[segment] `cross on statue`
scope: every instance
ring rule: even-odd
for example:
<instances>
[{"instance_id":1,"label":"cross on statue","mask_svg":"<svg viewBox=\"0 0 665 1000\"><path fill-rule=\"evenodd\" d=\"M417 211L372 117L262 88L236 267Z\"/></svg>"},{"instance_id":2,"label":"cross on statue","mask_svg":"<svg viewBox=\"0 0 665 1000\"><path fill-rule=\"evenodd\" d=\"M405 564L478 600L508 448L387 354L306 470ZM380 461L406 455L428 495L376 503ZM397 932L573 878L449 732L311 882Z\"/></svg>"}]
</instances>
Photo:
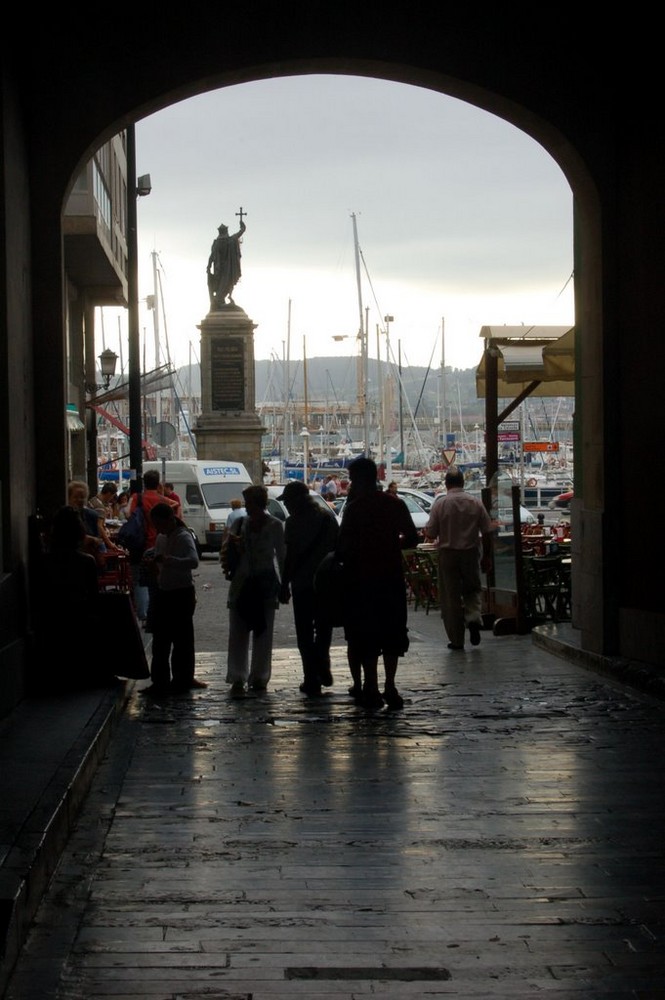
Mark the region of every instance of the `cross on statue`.
<instances>
[{"instance_id":1,"label":"cross on statue","mask_svg":"<svg viewBox=\"0 0 665 1000\"><path fill-rule=\"evenodd\" d=\"M235 213L239 218L240 220L241 225L243 221L243 217L247 215L246 211L245 213L242 207L240 207L239 212Z\"/></svg>"}]
</instances>

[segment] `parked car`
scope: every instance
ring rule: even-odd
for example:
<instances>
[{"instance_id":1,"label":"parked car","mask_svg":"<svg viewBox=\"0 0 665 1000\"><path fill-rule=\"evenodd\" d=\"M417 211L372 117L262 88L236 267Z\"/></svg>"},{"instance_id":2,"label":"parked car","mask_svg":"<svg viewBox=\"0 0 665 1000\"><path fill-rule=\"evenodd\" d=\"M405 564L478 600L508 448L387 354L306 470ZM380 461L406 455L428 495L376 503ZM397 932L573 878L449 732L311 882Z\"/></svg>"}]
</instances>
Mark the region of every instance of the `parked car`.
<instances>
[{"instance_id":1,"label":"parked car","mask_svg":"<svg viewBox=\"0 0 665 1000\"><path fill-rule=\"evenodd\" d=\"M285 505L278 498L284 490L286 484L272 484L266 487L268 491L268 503L267 512L284 522L289 515ZM339 517L331 506L320 494L313 490L310 490L310 494L317 504L323 507L332 517Z\"/></svg>"},{"instance_id":2,"label":"parked car","mask_svg":"<svg viewBox=\"0 0 665 1000\"><path fill-rule=\"evenodd\" d=\"M548 504L548 508L552 510L560 509L569 511L571 502L574 496L574 491L570 490L571 491L564 492L553 498Z\"/></svg>"},{"instance_id":3,"label":"parked car","mask_svg":"<svg viewBox=\"0 0 665 1000\"><path fill-rule=\"evenodd\" d=\"M498 524L500 534L513 534L513 511L509 506L504 508L499 508L497 513L494 518ZM536 515L524 506L520 505L519 510L520 525L536 523L537 519Z\"/></svg>"},{"instance_id":4,"label":"parked car","mask_svg":"<svg viewBox=\"0 0 665 1000\"><path fill-rule=\"evenodd\" d=\"M425 511L429 514L432 506L438 496L445 495L445 493L431 494L424 491L409 487L398 486L397 491L398 495L403 499L410 497Z\"/></svg>"},{"instance_id":5,"label":"parked car","mask_svg":"<svg viewBox=\"0 0 665 1000\"><path fill-rule=\"evenodd\" d=\"M399 497L405 502L417 530L422 533L429 519L429 511L434 498L424 494L417 495L418 491L399 487L397 492ZM341 521L347 498L340 498L336 503L338 515Z\"/></svg>"}]
</instances>

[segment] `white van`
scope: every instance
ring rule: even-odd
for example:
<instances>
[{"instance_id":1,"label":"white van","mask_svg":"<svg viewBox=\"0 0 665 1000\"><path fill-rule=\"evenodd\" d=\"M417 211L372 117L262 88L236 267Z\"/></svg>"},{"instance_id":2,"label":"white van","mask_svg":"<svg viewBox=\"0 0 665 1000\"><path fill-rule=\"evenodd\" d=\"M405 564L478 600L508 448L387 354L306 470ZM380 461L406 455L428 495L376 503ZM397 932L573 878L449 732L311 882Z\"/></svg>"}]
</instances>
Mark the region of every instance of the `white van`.
<instances>
[{"instance_id":1,"label":"white van","mask_svg":"<svg viewBox=\"0 0 665 1000\"><path fill-rule=\"evenodd\" d=\"M143 474L150 469L158 470L162 482L172 483L174 491L179 495L182 505L182 519L195 534L199 552L214 552L220 550L223 531L234 498L242 498L242 491L252 484L249 474L244 465L233 461L193 460L187 461L168 460L164 461L148 461L143 463Z\"/></svg>"}]
</instances>

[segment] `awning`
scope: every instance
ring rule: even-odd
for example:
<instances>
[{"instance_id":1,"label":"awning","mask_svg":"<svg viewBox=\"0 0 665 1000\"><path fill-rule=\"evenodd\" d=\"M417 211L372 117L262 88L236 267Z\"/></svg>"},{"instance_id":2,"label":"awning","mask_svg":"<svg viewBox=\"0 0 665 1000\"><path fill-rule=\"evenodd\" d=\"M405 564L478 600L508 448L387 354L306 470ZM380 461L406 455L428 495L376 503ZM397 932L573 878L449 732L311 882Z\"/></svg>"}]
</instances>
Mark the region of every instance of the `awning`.
<instances>
[{"instance_id":1,"label":"awning","mask_svg":"<svg viewBox=\"0 0 665 1000\"><path fill-rule=\"evenodd\" d=\"M535 326L529 327L483 326L480 335L485 341L485 351L476 372L476 385L478 398L487 398L486 374L488 350L497 357L497 398L512 399L531 387L528 395L540 397L573 396L575 392L575 356L574 327L562 326Z\"/></svg>"},{"instance_id":2,"label":"awning","mask_svg":"<svg viewBox=\"0 0 665 1000\"><path fill-rule=\"evenodd\" d=\"M77 407L73 404L66 404L66 421L68 430L73 432L82 431L86 428L84 424L80 419Z\"/></svg>"},{"instance_id":3,"label":"awning","mask_svg":"<svg viewBox=\"0 0 665 1000\"><path fill-rule=\"evenodd\" d=\"M498 469L498 427L529 396L550 397L575 395L575 329L567 326L495 327L481 327L480 335L486 343L482 359L476 371L477 396L485 399L486 482L488 486ZM507 401L501 409L498 404L499 399Z\"/></svg>"}]
</instances>

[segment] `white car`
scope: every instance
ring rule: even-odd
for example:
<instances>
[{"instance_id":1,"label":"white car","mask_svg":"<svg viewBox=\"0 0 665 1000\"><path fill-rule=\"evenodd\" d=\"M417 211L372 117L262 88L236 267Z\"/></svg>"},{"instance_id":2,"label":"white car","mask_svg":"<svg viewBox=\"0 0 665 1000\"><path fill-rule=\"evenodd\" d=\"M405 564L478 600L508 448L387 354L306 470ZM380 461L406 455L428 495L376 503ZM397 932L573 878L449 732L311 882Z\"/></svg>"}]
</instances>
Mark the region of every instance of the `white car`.
<instances>
[{"instance_id":1,"label":"white car","mask_svg":"<svg viewBox=\"0 0 665 1000\"><path fill-rule=\"evenodd\" d=\"M276 485L274 484L266 487L268 494L268 501L267 512L284 522L289 515L285 505L278 497L283 493L286 483ZM323 507L332 516L339 520L338 516L335 512L322 496L314 490L310 490L310 495L318 505Z\"/></svg>"},{"instance_id":2,"label":"white car","mask_svg":"<svg viewBox=\"0 0 665 1000\"><path fill-rule=\"evenodd\" d=\"M427 524L429 519L429 510L425 510L418 498L403 492L398 489L398 496L406 505L413 521L414 525L419 532L423 531Z\"/></svg>"},{"instance_id":3,"label":"white car","mask_svg":"<svg viewBox=\"0 0 665 1000\"><path fill-rule=\"evenodd\" d=\"M512 508L507 507L498 509L498 513L494 517L494 512L492 512L493 519L497 521L500 534L513 533L513 515ZM534 513L520 504L519 511L520 525L536 523L537 519Z\"/></svg>"},{"instance_id":4,"label":"white car","mask_svg":"<svg viewBox=\"0 0 665 1000\"><path fill-rule=\"evenodd\" d=\"M446 494L431 494L414 488L398 486L397 491L398 495L403 499L411 498L419 505L421 509L429 513L433 504L438 497Z\"/></svg>"},{"instance_id":5,"label":"white car","mask_svg":"<svg viewBox=\"0 0 665 1000\"><path fill-rule=\"evenodd\" d=\"M414 525L419 532L423 531L429 519L429 513L434 497L416 490L398 487L397 491L399 498L404 501L411 515ZM346 498L338 502L337 514L341 522L341 520L346 502Z\"/></svg>"}]
</instances>

